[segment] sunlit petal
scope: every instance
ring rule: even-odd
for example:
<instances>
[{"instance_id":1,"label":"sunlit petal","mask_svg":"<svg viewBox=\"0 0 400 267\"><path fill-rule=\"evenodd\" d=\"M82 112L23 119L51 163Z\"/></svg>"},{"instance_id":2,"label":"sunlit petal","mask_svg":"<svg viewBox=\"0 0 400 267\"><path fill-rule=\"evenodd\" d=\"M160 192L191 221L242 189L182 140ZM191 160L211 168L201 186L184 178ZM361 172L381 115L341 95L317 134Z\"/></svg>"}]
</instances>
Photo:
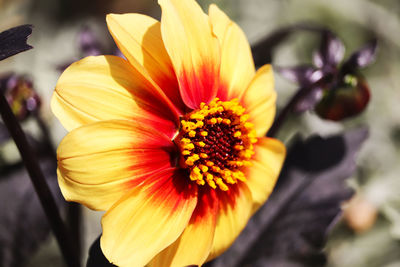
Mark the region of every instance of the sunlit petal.
<instances>
[{"instance_id":1,"label":"sunlit petal","mask_svg":"<svg viewBox=\"0 0 400 267\"><path fill-rule=\"evenodd\" d=\"M51 105L53 112L67 129L71 130L82 125L102 120L119 119L134 120L143 123L157 125L157 128L164 130L170 136L174 134L176 117L165 102L163 98L157 94L152 84L144 77L140 74L125 60L121 58L113 56L99 56L97 57L88 57L73 64L65 70L57 82L56 89L53 95Z\"/></svg>"},{"instance_id":2,"label":"sunlit petal","mask_svg":"<svg viewBox=\"0 0 400 267\"><path fill-rule=\"evenodd\" d=\"M201 102L209 102L216 96L218 88L219 80L220 54L218 40L213 36L209 20L207 15L203 13L200 6L194 0L188 0L184 1L178 0L159 0L162 10L161 28L163 41L173 64L179 83L181 95L184 102L187 106L193 109L199 107Z\"/></svg>"},{"instance_id":3,"label":"sunlit petal","mask_svg":"<svg viewBox=\"0 0 400 267\"><path fill-rule=\"evenodd\" d=\"M137 68L144 69L149 75L160 87L176 106L182 110L184 106L180 96L178 84L170 58L165 49L161 35L160 22L148 16L140 14L109 14L106 19L108 27L115 41L122 52L133 66Z\"/></svg>"},{"instance_id":4,"label":"sunlit petal","mask_svg":"<svg viewBox=\"0 0 400 267\"><path fill-rule=\"evenodd\" d=\"M273 73L271 65L265 65L257 71L257 72L247 89L243 94L241 101L245 104L246 110L250 115L251 120L254 124L258 136L264 136L268 130L271 126L275 116L276 108L276 93L274 89L274 82Z\"/></svg>"},{"instance_id":5,"label":"sunlit petal","mask_svg":"<svg viewBox=\"0 0 400 267\"><path fill-rule=\"evenodd\" d=\"M285 146L279 141L271 138L261 137L256 145L255 151L256 153L252 162L254 164L248 170L246 174L247 179L246 184L249 188L252 194L253 202L253 211L256 211L268 198L270 194L271 194L276 182L283 164L286 154Z\"/></svg>"},{"instance_id":6,"label":"sunlit petal","mask_svg":"<svg viewBox=\"0 0 400 267\"><path fill-rule=\"evenodd\" d=\"M112 207L104 216L102 220L103 233L101 239L101 247L104 254L110 262L117 264L119 266L144 266L159 252L175 241L181 235L188 223L196 206L197 200L197 187L193 187L189 184L185 183L181 174L172 170L158 174L153 184L145 185L141 188L135 188Z\"/></svg>"},{"instance_id":7,"label":"sunlit petal","mask_svg":"<svg viewBox=\"0 0 400 267\"><path fill-rule=\"evenodd\" d=\"M214 237L213 246L210 254L208 260L210 260L222 254L234 241L246 225L251 214L252 202L252 198L251 193L248 188L244 183L239 183L231 186L229 191L224 192L222 191L218 191L219 207L217 223Z\"/></svg>"},{"instance_id":8,"label":"sunlit petal","mask_svg":"<svg viewBox=\"0 0 400 267\"><path fill-rule=\"evenodd\" d=\"M217 96L223 100L235 98L239 97L248 86L255 74L255 68L249 44L245 35L242 30L223 13L217 6L212 4L209 9L209 14L212 25L213 32L217 37L221 46L220 89Z\"/></svg>"},{"instance_id":9,"label":"sunlit petal","mask_svg":"<svg viewBox=\"0 0 400 267\"><path fill-rule=\"evenodd\" d=\"M57 150L58 160L58 179L62 193L67 200L80 202L93 209L106 210L128 191L151 175L163 169L171 167L170 151L174 147L168 137L153 130L127 121L104 121L83 126L72 131L63 139Z\"/></svg>"},{"instance_id":10,"label":"sunlit petal","mask_svg":"<svg viewBox=\"0 0 400 267\"><path fill-rule=\"evenodd\" d=\"M214 234L216 223L218 207L218 199L216 198L215 191L207 188L204 190L199 191L199 200L188 225L180 237L171 245L156 256L152 261L149 266L154 267L165 267L170 266L177 267L193 265L201 266L206 260L210 252L213 242Z\"/></svg>"}]
</instances>

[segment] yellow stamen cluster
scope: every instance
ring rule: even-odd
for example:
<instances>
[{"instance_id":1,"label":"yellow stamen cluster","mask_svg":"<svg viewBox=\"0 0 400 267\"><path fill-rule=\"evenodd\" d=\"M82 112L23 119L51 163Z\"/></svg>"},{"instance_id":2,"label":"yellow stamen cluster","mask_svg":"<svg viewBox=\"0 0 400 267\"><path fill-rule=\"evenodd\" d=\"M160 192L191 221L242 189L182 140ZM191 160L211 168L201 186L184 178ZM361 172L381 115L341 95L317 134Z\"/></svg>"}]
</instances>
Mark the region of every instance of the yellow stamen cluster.
<instances>
[{"instance_id":1,"label":"yellow stamen cluster","mask_svg":"<svg viewBox=\"0 0 400 267\"><path fill-rule=\"evenodd\" d=\"M218 188L225 191L229 189L229 184L234 184L240 181L246 181L243 168L251 165L250 159L254 154L254 149L253 144L257 142L256 134L252 123L248 122L249 116L236 98L230 101L220 101L217 97L208 104L201 103L200 108L186 115L181 121L181 127L180 132L177 138L178 144L181 150L181 164L184 168L188 168L190 172L190 179L199 185L203 185L207 184L214 189Z\"/></svg>"}]
</instances>

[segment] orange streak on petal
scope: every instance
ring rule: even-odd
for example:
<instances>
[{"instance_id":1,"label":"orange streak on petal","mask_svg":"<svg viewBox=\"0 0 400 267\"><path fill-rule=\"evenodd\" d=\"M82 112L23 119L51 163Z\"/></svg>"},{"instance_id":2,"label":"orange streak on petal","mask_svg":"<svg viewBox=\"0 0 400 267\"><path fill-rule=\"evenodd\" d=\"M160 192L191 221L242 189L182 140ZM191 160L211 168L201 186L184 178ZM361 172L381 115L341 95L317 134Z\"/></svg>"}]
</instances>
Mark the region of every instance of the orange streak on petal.
<instances>
[{"instance_id":1,"label":"orange streak on petal","mask_svg":"<svg viewBox=\"0 0 400 267\"><path fill-rule=\"evenodd\" d=\"M219 201L216 194L216 190L206 187L202 187L200 188L199 189L199 201L194 212L193 213L190 223L196 224L208 221L210 217L214 218L213 221L216 222L216 217L218 210L218 203Z\"/></svg>"},{"instance_id":2,"label":"orange streak on petal","mask_svg":"<svg viewBox=\"0 0 400 267\"><path fill-rule=\"evenodd\" d=\"M104 216L102 220L103 232L101 240L101 247L104 254L109 261L119 266L144 266L155 256L161 251L175 241L185 229L196 206L197 200L197 187L187 183L180 172L175 169L169 169L157 175L141 186L134 189L114 205Z\"/></svg>"},{"instance_id":3,"label":"orange streak on petal","mask_svg":"<svg viewBox=\"0 0 400 267\"><path fill-rule=\"evenodd\" d=\"M229 90L228 85L224 80L220 80L219 89L218 87L217 97L222 101L228 101L232 100L232 99L228 97L229 93Z\"/></svg>"},{"instance_id":4,"label":"orange streak on petal","mask_svg":"<svg viewBox=\"0 0 400 267\"><path fill-rule=\"evenodd\" d=\"M255 68L251 52L250 46L245 35L238 25L231 21L226 14L219 9L216 5L212 4L209 8L209 16L213 32L219 40L221 48L221 55L220 78L226 85L227 95L221 99L225 100L227 99L238 98L247 87L255 73Z\"/></svg>"},{"instance_id":5,"label":"orange streak on petal","mask_svg":"<svg viewBox=\"0 0 400 267\"><path fill-rule=\"evenodd\" d=\"M128 190L133 188L137 186L146 181L155 174L161 171L166 169L171 168L171 153L168 152L160 148L160 149L141 151L133 150L129 152L129 158L132 159L132 164L129 169L130 172L135 172L139 171L143 173L143 175L139 175L125 182L125 189Z\"/></svg>"},{"instance_id":6,"label":"orange streak on petal","mask_svg":"<svg viewBox=\"0 0 400 267\"><path fill-rule=\"evenodd\" d=\"M215 97L218 89L220 58L220 49L218 41L212 32L210 22L208 17L202 10L195 0L190 0L182 1L180 0L158 0L162 9L161 30L164 43L176 73L180 87L180 91L183 101L188 107L193 109L198 108L201 102L208 102Z\"/></svg>"},{"instance_id":7,"label":"orange streak on petal","mask_svg":"<svg viewBox=\"0 0 400 267\"><path fill-rule=\"evenodd\" d=\"M199 187L198 200L197 206L193 213L189 223L182 235L172 244L156 256L149 265L149 267L162 267L167 266L176 267L193 265L200 266L205 262L210 252L213 241L218 209L218 200L215 193L215 190L205 187Z\"/></svg>"},{"instance_id":8,"label":"orange streak on petal","mask_svg":"<svg viewBox=\"0 0 400 267\"><path fill-rule=\"evenodd\" d=\"M204 64L196 70L184 69L178 79L180 84L181 94L187 106L194 109L199 108L201 102L209 103L213 99L214 99L217 93L219 84L218 83L219 79L210 64Z\"/></svg>"},{"instance_id":9,"label":"orange streak on petal","mask_svg":"<svg viewBox=\"0 0 400 267\"><path fill-rule=\"evenodd\" d=\"M58 166L59 170L58 175L61 190L66 200L77 201L95 210L106 210L110 207L132 187L127 188L125 184L137 180L136 184L156 171L171 166L171 152L175 147L167 136L150 128L141 126L126 120L113 120L96 122L82 126L72 131L62 140L57 151Z\"/></svg>"},{"instance_id":10,"label":"orange streak on petal","mask_svg":"<svg viewBox=\"0 0 400 267\"><path fill-rule=\"evenodd\" d=\"M155 19L145 15L139 14L109 14L106 19L110 31L116 43L122 52L127 58L130 63L137 68L144 68L151 78L159 85L161 89L166 95L175 105L179 110L183 110L184 106L179 94L179 88L175 73L170 59L166 51L161 35L160 22Z\"/></svg>"},{"instance_id":11,"label":"orange streak on petal","mask_svg":"<svg viewBox=\"0 0 400 267\"><path fill-rule=\"evenodd\" d=\"M147 122L157 124L162 124L162 128L167 130L169 137L175 128L172 121L178 121L178 117L169 107L162 97L159 96L156 91L158 87L135 69L125 60L119 57L113 56L98 56L96 57L88 57L74 63L65 70L58 80L55 91L52 98L51 105L52 110L64 126L69 130L97 121L117 119L131 120L132 119L142 122ZM165 129L171 126L171 129Z\"/></svg>"},{"instance_id":12,"label":"orange streak on petal","mask_svg":"<svg viewBox=\"0 0 400 267\"><path fill-rule=\"evenodd\" d=\"M217 197L219 200L219 208L217 222L212 249L208 259L208 261L222 254L234 241L246 225L252 212L252 200L251 193L245 183L241 182L230 186L228 191L217 191Z\"/></svg>"},{"instance_id":13,"label":"orange streak on petal","mask_svg":"<svg viewBox=\"0 0 400 267\"><path fill-rule=\"evenodd\" d=\"M177 131L175 123L172 120L164 119L158 116L149 113L145 113L141 116L138 115L130 118L130 121L135 124L141 125L152 128L155 131L157 131L164 134L169 137L170 141L174 135L175 137L175 135Z\"/></svg>"}]
</instances>

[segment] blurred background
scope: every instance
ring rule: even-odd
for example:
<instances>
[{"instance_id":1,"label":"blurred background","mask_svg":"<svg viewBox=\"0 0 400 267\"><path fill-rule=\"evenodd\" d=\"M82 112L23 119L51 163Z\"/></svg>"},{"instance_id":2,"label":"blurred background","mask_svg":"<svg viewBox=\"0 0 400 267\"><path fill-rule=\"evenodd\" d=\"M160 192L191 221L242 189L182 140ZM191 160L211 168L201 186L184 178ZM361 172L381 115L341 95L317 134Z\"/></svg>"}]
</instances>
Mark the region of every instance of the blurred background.
<instances>
[{"instance_id":1,"label":"blurred background","mask_svg":"<svg viewBox=\"0 0 400 267\"><path fill-rule=\"evenodd\" d=\"M375 266L400 267L400 68L400 1L396 0L301 0L204 0L199 2L206 11L210 3L215 3L242 27L252 45L275 31L287 26L306 22L327 27L337 34L346 46L345 58L374 36L378 38L379 48L376 62L362 70L370 87L372 98L367 108L360 116L340 122L322 120L312 112L307 112L288 121L278 135L281 140L288 141L299 131L305 136L315 133L326 136L360 125L367 125L370 129L370 136L362 148L357 160L357 171L348 184L355 189L356 194L349 203L344 204L344 216L331 233L326 248L329 266ZM0 32L9 28L26 23L34 25L33 33L28 42L35 48L0 62L0 76L11 73L22 75L31 81L40 99L41 104L40 115L49 130L52 143L55 147L66 133L49 109L49 100L62 69L82 57L89 55L118 53L107 30L105 19L106 13L127 13L132 12L148 14L159 19L161 13L156 1L142 0L88 1L74 0L0 0ZM301 32L293 34L274 51L272 64L278 66L292 66L311 62L313 52L319 45L320 38L313 33ZM41 246L36 247L32 257L25 259L26 266L62 266L62 259L54 238L50 235ZM100 219L103 214L83 208L83 262L86 262L88 248L101 232ZM297 88L296 84L290 83L275 72L278 109L284 105ZM10 141L1 144L0 149L1 158L0 167L20 160L14 144ZM24 128L33 136L40 134L40 128L28 118L23 123ZM96 48L85 46L87 39L95 40ZM7 231L8 225L0 225L0 231ZM8 209L6 204L0 213Z\"/></svg>"}]
</instances>

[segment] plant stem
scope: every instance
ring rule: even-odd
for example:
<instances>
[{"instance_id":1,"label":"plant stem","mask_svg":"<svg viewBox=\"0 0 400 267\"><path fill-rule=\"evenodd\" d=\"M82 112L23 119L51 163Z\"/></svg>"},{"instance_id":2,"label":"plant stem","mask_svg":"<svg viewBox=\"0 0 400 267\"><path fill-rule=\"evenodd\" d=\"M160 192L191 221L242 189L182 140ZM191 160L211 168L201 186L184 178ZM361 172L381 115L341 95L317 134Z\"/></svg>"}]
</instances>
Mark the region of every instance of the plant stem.
<instances>
[{"instance_id":1,"label":"plant stem","mask_svg":"<svg viewBox=\"0 0 400 267\"><path fill-rule=\"evenodd\" d=\"M296 92L285 106L280 112L277 117L267 134L268 137L275 137L278 131L279 131L287 117L299 100L309 93L310 89L306 88L299 88L297 92Z\"/></svg>"},{"instance_id":2,"label":"plant stem","mask_svg":"<svg viewBox=\"0 0 400 267\"><path fill-rule=\"evenodd\" d=\"M69 232L74 240L74 247L78 258L81 259L81 249L82 245L81 240L82 231L81 226L81 207L79 203L68 202L66 206L66 222L69 228ZM54 161L55 164L57 164L57 156L50 137L50 133L46 124L43 120L38 111L34 113L34 117L41 131L43 141L47 149L47 151Z\"/></svg>"},{"instance_id":3,"label":"plant stem","mask_svg":"<svg viewBox=\"0 0 400 267\"><path fill-rule=\"evenodd\" d=\"M67 229L61 218L58 208L53 197L43 174L40 168L36 155L30 146L22 129L16 118L10 108L6 99L3 94L0 94L0 112L4 123L8 129L20 153L22 159L28 172L36 192L58 243L62 254L68 267L80 267L80 260L77 256L77 254L72 242L71 236L68 234Z\"/></svg>"},{"instance_id":4,"label":"plant stem","mask_svg":"<svg viewBox=\"0 0 400 267\"><path fill-rule=\"evenodd\" d=\"M81 204L73 202L68 202L67 209L67 213L66 218L69 229L74 241L75 250L78 258L81 258L82 248L82 239L81 241L82 231L81 225L82 217L82 211Z\"/></svg>"},{"instance_id":5,"label":"plant stem","mask_svg":"<svg viewBox=\"0 0 400 267\"><path fill-rule=\"evenodd\" d=\"M40 129L42 135L42 139L46 147L47 151L46 151L52 158L56 162L57 157L55 151L55 149L52 144L49 131L46 124L40 116L38 111L37 110L34 114L34 118L35 118L38 125Z\"/></svg>"}]
</instances>

